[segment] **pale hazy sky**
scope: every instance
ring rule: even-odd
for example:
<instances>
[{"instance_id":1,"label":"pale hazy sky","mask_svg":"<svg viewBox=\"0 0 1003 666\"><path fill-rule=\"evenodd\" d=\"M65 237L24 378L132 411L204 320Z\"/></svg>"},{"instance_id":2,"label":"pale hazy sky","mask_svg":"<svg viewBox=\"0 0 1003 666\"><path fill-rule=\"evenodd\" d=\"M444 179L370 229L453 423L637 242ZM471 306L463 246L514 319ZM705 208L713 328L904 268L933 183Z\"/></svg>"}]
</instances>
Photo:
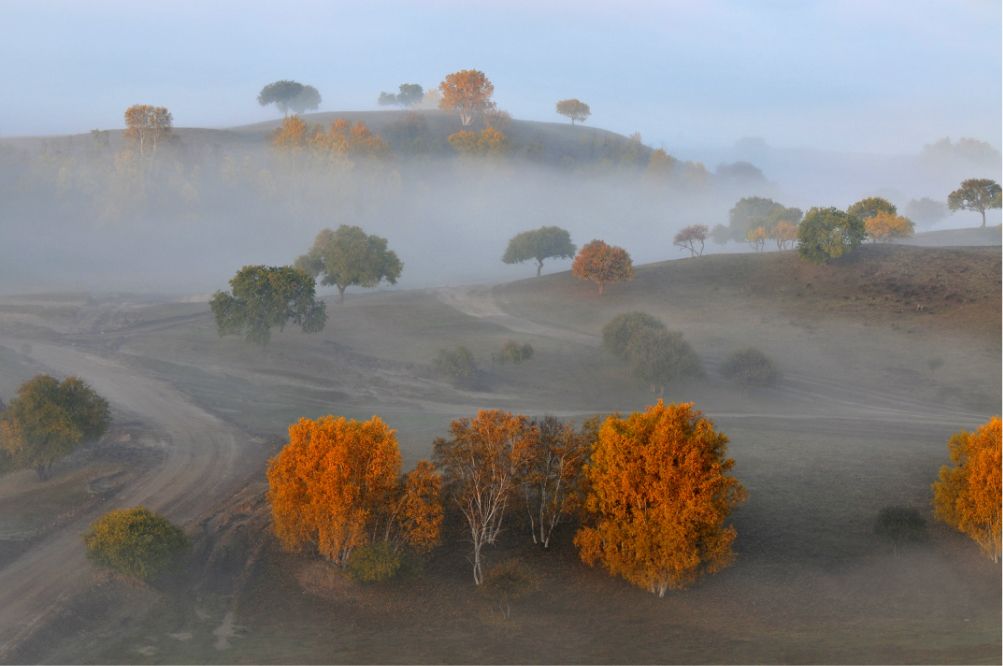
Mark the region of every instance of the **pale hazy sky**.
<instances>
[{"instance_id":1,"label":"pale hazy sky","mask_svg":"<svg viewBox=\"0 0 1003 666\"><path fill-rule=\"evenodd\" d=\"M316 86L324 97L321 111L374 109L378 93L409 81L433 88L447 72L465 68L483 69L495 84L498 105L518 118L559 121L553 110L555 100L575 95L592 105L590 124L626 133L638 131L654 145L727 145L744 136L763 136L770 144L873 152L914 152L937 137L973 136L1001 146L1001 0L827 0L707 0L648 2L417 1L231 1L0 0L3 103L0 107L0 136L76 132L120 126L123 108L138 101L170 107L177 126L231 126L275 117L275 112L258 106L255 98L263 83L286 77Z\"/></svg>"}]
</instances>

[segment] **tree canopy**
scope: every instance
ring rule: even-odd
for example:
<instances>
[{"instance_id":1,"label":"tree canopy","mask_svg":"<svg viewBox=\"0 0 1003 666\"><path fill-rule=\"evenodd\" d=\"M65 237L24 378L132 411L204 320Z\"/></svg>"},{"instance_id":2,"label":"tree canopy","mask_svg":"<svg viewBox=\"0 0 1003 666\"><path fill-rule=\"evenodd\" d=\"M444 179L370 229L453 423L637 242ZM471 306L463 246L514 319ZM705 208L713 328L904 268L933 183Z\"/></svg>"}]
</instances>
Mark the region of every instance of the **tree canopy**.
<instances>
[{"instance_id":1,"label":"tree canopy","mask_svg":"<svg viewBox=\"0 0 1003 666\"><path fill-rule=\"evenodd\" d=\"M596 284L600 297L604 292L605 286L610 283L632 280L634 273L631 258L624 248L609 245L601 240L594 240L581 248L572 265L572 272L577 278L590 281Z\"/></svg>"},{"instance_id":2,"label":"tree canopy","mask_svg":"<svg viewBox=\"0 0 1003 666\"><path fill-rule=\"evenodd\" d=\"M5 451L14 467L34 469L40 478L47 478L52 464L70 453L82 443L100 438L110 425L110 409L107 401L99 395L85 382L73 375L60 382L47 374L40 374L20 385L16 396L0 414L0 447Z\"/></svg>"},{"instance_id":3,"label":"tree canopy","mask_svg":"<svg viewBox=\"0 0 1003 666\"><path fill-rule=\"evenodd\" d=\"M732 544L736 537L735 527L725 525L732 509L746 499L744 487L730 474L734 461L727 457L727 439L690 403L667 405L660 401L643 412L634 412L625 417L609 416L602 424L584 472L588 489L584 500L585 522L574 538L582 560L589 566L600 565L609 572L662 597L668 589L680 589L694 582L700 574L718 571L733 561Z\"/></svg>"},{"instance_id":4,"label":"tree canopy","mask_svg":"<svg viewBox=\"0 0 1003 666\"><path fill-rule=\"evenodd\" d=\"M266 85L262 88L257 99L262 107L273 103L285 116L290 111L300 114L308 110L317 109L321 102L321 95L314 87L289 80L281 80Z\"/></svg>"},{"instance_id":5,"label":"tree canopy","mask_svg":"<svg viewBox=\"0 0 1003 666\"><path fill-rule=\"evenodd\" d=\"M865 198L854 203L847 208L847 213L865 221L870 218L880 213L892 215L897 215L897 210L895 206L884 198L875 196Z\"/></svg>"},{"instance_id":6,"label":"tree canopy","mask_svg":"<svg viewBox=\"0 0 1003 666\"><path fill-rule=\"evenodd\" d=\"M842 256L856 248L866 236L864 222L859 218L834 208L812 208L806 215L798 230L798 249L802 258L813 263L824 263Z\"/></svg>"},{"instance_id":7,"label":"tree canopy","mask_svg":"<svg viewBox=\"0 0 1003 666\"><path fill-rule=\"evenodd\" d=\"M183 531L165 518L142 507L110 511L91 524L89 531L84 538L88 557L95 563L112 569L127 576L140 580L149 580L170 567L188 548L189 542Z\"/></svg>"},{"instance_id":8,"label":"tree canopy","mask_svg":"<svg viewBox=\"0 0 1003 666\"><path fill-rule=\"evenodd\" d=\"M990 209L999 209L1003 200L1001 193L1001 185L990 179L967 179L962 182L960 187L948 195L948 208L953 212L960 210L966 210L981 213L982 227L986 227L986 211Z\"/></svg>"},{"instance_id":9,"label":"tree canopy","mask_svg":"<svg viewBox=\"0 0 1003 666\"><path fill-rule=\"evenodd\" d=\"M889 212L881 211L865 219L865 229L867 236L876 242L880 242L911 237L914 232L914 225L909 219Z\"/></svg>"},{"instance_id":10,"label":"tree canopy","mask_svg":"<svg viewBox=\"0 0 1003 666\"><path fill-rule=\"evenodd\" d=\"M702 256L709 231L707 226L698 224L688 226L683 228L673 237L673 244L689 251L691 256Z\"/></svg>"},{"instance_id":11,"label":"tree canopy","mask_svg":"<svg viewBox=\"0 0 1003 666\"><path fill-rule=\"evenodd\" d=\"M460 70L446 76L439 86L441 97L439 103L439 108L446 111L454 111L459 115L462 126L469 126L475 116L494 109L495 105L491 98L494 90L494 86L482 71L476 70Z\"/></svg>"},{"instance_id":12,"label":"tree canopy","mask_svg":"<svg viewBox=\"0 0 1003 666\"><path fill-rule=\"evenodd\" d=\"M537 277L541 274L544 260L550 258L573 258L577 248L571 241L570 235L567 230L554 226L545 226L538 229L522 232L511 238L502 259L504 263L509 264L521 263L531 259L536 260L537 264Z\"/></svg>"},{"instance_id":13,"label":"tree canopy","mask_svg":"<svg viewBox=\"0 0 1003 666\"><path fill-rule=\"evenodd\" d=\"M141 157L146 156L148 148L151 156L155 156L159 142L171 133L173 120L172 115L167 108L141 104L136 104L125 110L124 117L126 128L123 134L124 138L135 143L138 148Z\"/></svg>"},{"instance_id":14,"label":"tree canopy","mask_svg":"<svg viewBox=\"0 0 1003 666\"><path fill-rule=\"evenodd\" d=\"M591 113L589 105L577 99L572 98L559 101L556 104L556 112L561 115L568 117L573 125L577 122L584 122L589 117Z\"/></svg>"},{"instance_id":15,"label":"tree canopy","mask_svg":"<svg viewBox=\"0 0 1003 666\"><path fill-rule=\"evenodd\" d=\"M272 328L277 326L281 331L290 320L307 334L322 331L327 319L325 304L315 298L315 279L298 268L252 265L243 267L230 281L231 293L217 291L209 302L220 336L231 335L242 335L249 341L264 346L270 341Z\"/></svg>"},{"instance_id":16,"label":"tree canopy","mask_svg":"<svg viewBox=\"0 0 1003 666\"><path fill-rule=\"evenodd\" d=\"M337 286L339 293L339 302L343 301L345 290L350 286L369 288L376 287L382 280L394 285L402 272L403 265L395 253L388 249L387 239L374 235L368 235L358 226L340 225L337 230L323 229L317 236L310 250L296 260L295 266L315 277L321 277L321 284Z\"/></svg>"},{"instance_id":17,"label":"tree canopy","mask_svg":"<svg viewBox=\"0 0 1003 666\"><path fill-rule=\"evenodd\" d=\"M933 484L934 497L933 501L936 517L972 538L993 562L998 562L1001 554L1001 466L1001 418L994 417L973 432L961 431L952 436L949 442L950 455L953 465L941 467L938 481Z\"/></svg>"},{"instance_id":18,"label":"tree canopy","mask_svg":"<svg viewBox=\"0 0 1003 666\"><path fill-rule=\"evenodd\" d=\"M728 230L730 239L741 242L746 242L749 232L759 227L763 227L767 232L780 222L784 221L796 225L801 221L803 212L799 209L792 207L788 208L770 199L761 197L745 197L738 201L729 213L729 223Z\"/></svg>"},{"instance_id":19,"label":"tree canopy","mask_svg":"<svg viewBox=\"0 0 1003 666\"><path fill-rule=\"evenodd\" d=\"M423 100L425 92L422 86L418 84L408 83L404 83L399 85L399 91L397 94L385 92L381 92L378 99L378 103L383 106L398 106L406 108L412 107L418 104Z\"/></svg>"}]
</instances>

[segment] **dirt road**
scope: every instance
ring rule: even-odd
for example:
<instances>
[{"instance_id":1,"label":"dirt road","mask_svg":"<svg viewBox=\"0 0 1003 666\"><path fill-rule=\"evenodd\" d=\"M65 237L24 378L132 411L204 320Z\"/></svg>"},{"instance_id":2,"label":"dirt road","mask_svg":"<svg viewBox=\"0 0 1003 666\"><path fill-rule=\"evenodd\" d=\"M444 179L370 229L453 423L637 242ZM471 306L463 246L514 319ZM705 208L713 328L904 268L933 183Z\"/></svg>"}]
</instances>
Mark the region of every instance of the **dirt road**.
<instances>
[{"instance_id":1,"label":"dirt road","mask_svg":"<svg viewBox=\"0 0 1003 666\"><path fill-rule=\"evenodd\" d=\"M80 374L117 409L130 414L156 429L165 454L161 463L136 479L102 507L106 510L143 504L184 525L231 492L246 467L240 456L241 434L217 418L194 405L183 395L168 385L141 375L116 361L72 348L32 342L30 355L57 375ZM44 539L0 571L0 660L4 660L16 646L58 611L65 601L92 583L92 567L85 557L81 537L94 515L84 516ZM17 348L22 341L0 340L0 344Z\"/></svg>"}]
</instances>

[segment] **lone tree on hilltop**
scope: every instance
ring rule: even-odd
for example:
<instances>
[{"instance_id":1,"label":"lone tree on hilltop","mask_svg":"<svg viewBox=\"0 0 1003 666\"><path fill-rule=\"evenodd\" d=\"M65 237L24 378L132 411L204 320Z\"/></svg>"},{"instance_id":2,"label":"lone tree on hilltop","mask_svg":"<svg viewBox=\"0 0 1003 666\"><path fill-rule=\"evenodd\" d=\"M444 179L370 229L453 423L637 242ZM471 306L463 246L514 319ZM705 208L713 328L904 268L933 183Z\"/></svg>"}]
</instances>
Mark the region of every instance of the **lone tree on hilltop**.
<instances>
[{"instance_id":1,"label":"lone tree on hilltop","mask_svg":"<svg viewBox=\"0 0 1003 666\"><path fill-rule=\"evenodd\" d=\"M108 402L98 394L85 382L73 375L60 382L47 374L40 374L22 384L15 397L0 414L0 446L6 453L14 467L33 468L40 479L48 478L52 464L69 454L82 443L100 438L106 431L110 423L110 412Z\"/></svg>"},{"instance_id":2,"label":"lone tree on hilltop","mask_svg":"<svg viewBox=\"0 0 1003 666\"><path fill-rule=\"evenodd\" d=\"M189 542L183 531L165 518L142 507L110 511L92 523L84 539L88 557L97 564L114 570L129 577L143 581L150 580L170 567L189 548Z\"/></svg>"},{"instance_id":3,"label":"lone tree on hilltop","mask_svg":"<svg viewBox=\"0 0 1003 666\"><path fill-rule=\"evenodd\" d=\"M953 212L960 210L966 210L980 212L982 219L981 228L986 227L986 210L1001 208L1001 185L990 179L969 179L962 182L958 189L950 193L948 200L948 208Z\"/></svg>"},{"instance_id":4,"label":"lone tree on hilltop","mask_svg":"<svg viewBox=\"0 0 1003 666\"><path fill-rule=\"evenodd\" d=\"M376 287L383 279L393 286L401 274L403 265L395 253L387 248L387 239L374 235L368 235L358 226L340 225L337 230L324 229L317 236L309 252L297 259L295 265L315 277L322 276L321 282L325 285L335 285L339 292L339 303L343 302L346 289L350 286L369 288Z\"/></svg>"},{"instance_id":5,"label":"lone tree on hilltop","mask_svg":"<svg viewBox=\"0 0 1003 666\"><path fill-rule=\"evenodd\" d=\"M572 98L559 101L556 104L556 110L558 114L568 117L573 125L577 122L585 122L591 113L589 105L577 99Z\"/></svg>"},{"instance_id":6,"label":"lone tree on hilltop","mask_svg":"<svg viewBox=\"0 0 1003 666\"><path fill-rule=\"evenodd\" d=\"M578 278L596 283L600 297L604 292L605 286L610 283L625 281L633 279L634 273L631 258L624 248L609 245L601 240L594 240L581 248L572 265L572 273Z\"/></svg>"},{"instance_id":7,"label":"lone tree on hilltop","mask_svg":"<svg viewBox=\"0 0 1003 666\"><path fill-rule=\"evenodd\" d=\"M249 341L265 347L271 339L271 329L277 325L281 331L289 321L299 325L305 334L322 331L327 319L325 304L315 298L315 280L302 270L290 267L272 267L255 265L243 267L230 281L231 293L217 291L209 302L220 336L231 335L242 335Z\"/></svg>"},{"instance_id":8,"label":"lone tree on hilltop","mask_svg":"<svg viewBox=\"0 0 1003 666\"><path fill-rule=\"evenodd\" d=\"M677 233L673 240L674 245L687 250L691 253L691 256L702 256L709 231L707 226L703 225L691 225L684 228Z\"/></svg>"},{"instance_id":9,"label":"lone tree on hilltop","mask_svg":"<svg viewBox=\"0 0 1003 666\"><path fill-rule=\"evenodd\" d=\"M494 90L494 86L482 71L476 70L462 70L447 75L439 86L441 97L439 101L439 108L446 111L453 111L457 112L463 126L469 126L475 115L482 114L495 108L495 103L491 100Z\"/></svg>"},{"instance_id":10,"label":"lone tree on hilltop","mask_svg":"<svg viewBox=\"0 0 1003 666\"><path fill-rule=\"evenodd\" d=\"M172 115L166 107L157 107L150 105L138 104L129 107L124 113L124 117L126 128L123 135L126 139L138 146L140 156L146 156L148 148L151 156L155 156L159 143L171 133L173 120Z\"/></svg>"},{"instance_id":11,"label":"lone tree on hilltop","mask_svg":"<svg viewBox=\"0 0 1003 666\"><path fill-rule=\"evenodd\" d=\"M258 96L258 101L261 106L266 106L273 103L284 115L288 115L290 110L297 114L301 114L308 110L313 110L318 108L321 102L321 94L312 86L288 80L281 80L269 84L263 87Z\"/></svg>"},{"instance_id":12,"label":"lone tree on hilltop","mask_svg":"<svg viewBox=\"0 0 1003 666\"><path fill-rule=\"evenodd\" d=\"M881 213L892 215L897 215L897 207L882 197L867 197L850 205L847 209L848 214L855 216L864 221Z\"/></svg>"},{"instance_id":13,"label":"lone tree on hilltop","mask_svg":"<svg viewBox=\"0 0 1003 666\"><path fill-rule=\"evenodd\" d=\"M534 258L537 263L537 277L541 274L545 258L573 258L577 249L571 241L569 231L555 226L545 226L538 229L522 232L511 238L502 259L505 264L521 263Z\"/></svg>"},{"instance_id":14,"label":"lone tree on hilltop","mask_svg":"<svg viewBox=\"0 0 1003 666\"><path fill-rule=\"evenodd\" d=\"M866 234L864 223L861 219L832 207L828 208L811 208L798 228L798 249L802 258L813 263L822 264L848 253L860 245Z\"/></svg>"},{"instance_id":15,"label":"lone tree on hilltop","mask_svg":"<svg viewBox=\"0 0 1003 666\"><path fill-rule=\"evenodd\" d=\"M399 91L397 94L385 92L381 92L378 99L378 103L382 106L399 106L403 108L410 108L422 102L425 92L422 86L418 84L414 84L405 83L399 85Z\"/></svg>"},{"instance_id":16,"label":"lone tree on hilltop","mask_svg":"<svg viewBox=\"0 0 1003 666\"><path fill-rule=\"evenodd\" d=\"M972 538L994 563L998 562L1001 554L1001 467L1001 418L994 417L973 432L961 431L952 436L949 442L950 455L954 465L941 467L938 481L933 484L935 514L937 518Z\"/></svg>"},{"instance_id":17,"label":"lone tree on hilltop","mask_svg":"<svg viewBox=\"0 0 1003 666\"><path fill-rule=\"evenodd\" d=\"M729 473L735 461L727 457L727 439L690 403L667 405L660 401L643 412L635 412L625 417L609 416L602 424L584 472L588 489L584 501L585 522L574 538L582 561L591 566L599 564L610 573L662 597L668 589L680 589L694 582L701 574L719 571L733 560L732 544L736 537L735 527L725 525L732 509L746 499L745 488Z\"/></svg>"}]
</instances>

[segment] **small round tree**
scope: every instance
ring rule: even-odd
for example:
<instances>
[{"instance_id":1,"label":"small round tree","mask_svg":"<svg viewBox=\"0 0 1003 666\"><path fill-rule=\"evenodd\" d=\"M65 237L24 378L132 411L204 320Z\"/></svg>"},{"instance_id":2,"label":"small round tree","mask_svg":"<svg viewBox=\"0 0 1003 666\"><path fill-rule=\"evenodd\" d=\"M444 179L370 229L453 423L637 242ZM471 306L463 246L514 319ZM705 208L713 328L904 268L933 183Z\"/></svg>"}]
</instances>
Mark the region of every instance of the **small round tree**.
<instances>
[{"instance_id":1,"label":"small round tree","mask_svg":"<svg viewBox=\"0 0 1003 666\"><path fill-rule=\"evenodd\" d=\"M813 263L823 264L840 257L858 247L866 235L864 223L860 218L834 208L813 208L808 211L798 229L798 251L802 258Z\"/></svg>"},{"instance_id":2,"label":"small round tree","mask_svg":"<svg viewBox=\"0 0 1003 666\"><path fill-rule=\"evenodd\" d=\"M968 179L963 181L958 189L950 193L948 200L948 208L953 212L960 210L967 210L980 213L982 220L981 227L986 227L986 211L990 209L999 209L1003 200L1003 193L999 184L990 179Z\"/></svg>"},{"instance_id":3,"label":"small round tree","mask_svg":"<svg viewBox=\"0 0 1003 666\"><path fill-rule=\"evenodd\" d=\"M615 317L606 324L602 331L603 346L606 350L619 357L625 357L628 345L632 336L640 330L648 328L658 331L666 331L664 323L650 314L635 311L621 314Z\"/></svg>"},{"instance_id":4,"label":"small round tree","mask_svg":"<svg viewBox=\"0 0 1003 666\"><path fill-rule=\"evenodd\" d=\"M85 544L89 558L96 563L114 570L129 577L144 581L152 579L175 563L188 547L189 543L183 531L165 518L142 507L110 511L94 522L85 537Z\"/></svg>"},{"instance_id":5,"label":"small round tree","mask_svg":"<svg viewBox=\"0 0 1003 666\"><path fill-rule=\"evenodd\" d=\"M567 230L554 226L545 226L538 229L519 233L510 240L503 256L502 261L507 264L521 263L532 259L537 262L537 277L541 274L545 259L552 258L571 258L575 256L576 249Z\"/></svg>"},{"instance_id":6,"label":"small round tree","mask_svg":"<svg viewBox=\"0 0 1003 666\"><path fill-rule=\"evenodd\" d=\"M669 382L682 377L699 377L703 375L703 368L699 357L680 332L659 330L652 328L641 328L630 337L625 354L635 375L649 384L653 389L661 393Z\"/></svg>"},{"instance_id":7,"label":"small round tree","mask_svg":"<svg viewBox=\"0 0 1003 666\"><path fill-rule=\"evenodd\" d=\"M880 212L865 219L865 229L868 236L875 242L882 242L911 237L914 232L914 225L909 219L888 212Z\"/></svg>"},{"instance_id":8,"label":"small round tree","mask_svg":"<svg viewBox=\"0 0 1003 666\"><path fill-rule=\"evenodd\" d=\"M689 251L691 256L702 256L709 230L707 226L703 225L692 225L684 228L675 235L673 240L673 244Z\"/></svg>"},{"instance_id":9,"label":"small round tree","mask_svg":"<svg viewBox=\"0 0 1003 666\"><path fill-rule=\"evenodd\" d=\"M577 122L583 122L589 117L591 113L589 105L577 99L572 98L559 101L556 104L556 110L558 114L568 117L573 125Z\"/></svg>"},{"instance_id":10,"label":"small round tree","mask_svg":"<svg viewBox=\"0 0 1003 666\"><path fill-rule=\"evenodd\" d=\"M291 110L298 114L306 111L318 108L321 101L320 93L314 87L289 80L281 80L269 84L263 87L257 99L262 107L273 103L285 116Z\"/></svg>"},{"instance_id":11,"label":"small round tree","mask_svg":"<svg viewBox=\"0 0 1003 666\"><path fill-rule=\"evenodd\" d=\"M780 374L773 361L760 350L753 348L747 348L733 353L726 358L720 368L721 375L740 384L749 385L768 386L776 383L780 379Z\"/></svg>"},{"instance_id":12,"label":"small round tree","mask_svg":"<svg viewBox=\"0 0 1003 666\"><path fill-rule=\"evenodd\" d=\"M865 221L870 218L881 213L885 213L893 216L897 214L896 206L882 197L867 197L850 205L847 209L847 213Z\"/></svg>"},{"instance_id":13,"label":"small round tree","mask_svg":"<svg viewBox=\"0 0 1003 666\"><path fill-rule=\"evenodd\" d=\"M374 235L367 235L361 227L342 225L336 230L324 229L317 236L309 252L297 259L295 265L314 277L321 277L321 284L337 286L339 294L339 303L343 302L345 290L350 286L369 288L376 287L382 280L393 285L400 276L403 266L396 253L388 249L387 239Z\"/></svg>"},{"instance_id":14,"label":"small round tree","mask_svg":"<svg viewBox=\"0 0 1003 666\"><path fill-rule=\"evenodd\" d=\"M581 248L572 265L572 272L577 278L590 281L596 284L600 297L604 292L605 286L610 283L632 280L634 276L631 258L624 248L609 245L601 240L594 240Z\"/></svg>"}]
</instances>

